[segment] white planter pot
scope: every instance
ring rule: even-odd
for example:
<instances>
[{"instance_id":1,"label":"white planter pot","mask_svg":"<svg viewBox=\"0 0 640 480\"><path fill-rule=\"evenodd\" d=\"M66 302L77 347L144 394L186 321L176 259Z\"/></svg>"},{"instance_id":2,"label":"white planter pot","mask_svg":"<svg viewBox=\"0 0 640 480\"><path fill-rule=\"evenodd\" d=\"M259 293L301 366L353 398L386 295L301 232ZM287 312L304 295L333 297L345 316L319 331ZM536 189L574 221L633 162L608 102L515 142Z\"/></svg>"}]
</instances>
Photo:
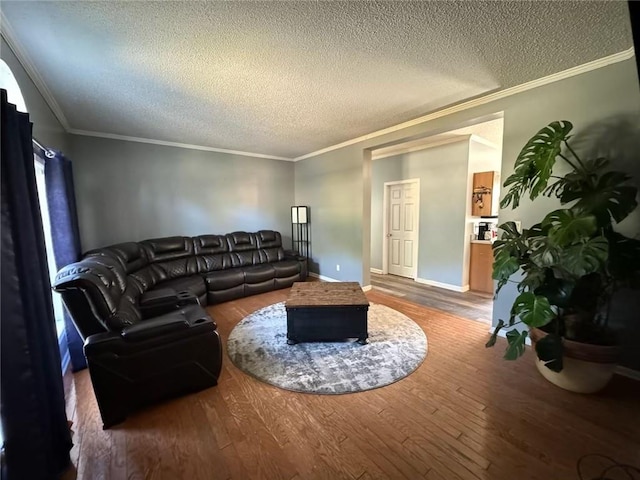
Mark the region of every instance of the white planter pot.
<instances>
[{"instance_id":1,"label":"white planter pot","mask_svg":"<svg viewBox=\"0 0 640 480\"><path fill-rule=\"evenodd\" d=\"M594 393L604 388L610 381L618 364L618 360L620 353L620 348L616 346L601 346L581 343L563 339L564 352L563 361L563 371L555 372L546 367L544 363L536 358L536 365L542 376L555 385L567 390L579 393ZM533 346L541 338L547 335L544 331L535 328L530 330Z\"/></svg>"}]
</instances>

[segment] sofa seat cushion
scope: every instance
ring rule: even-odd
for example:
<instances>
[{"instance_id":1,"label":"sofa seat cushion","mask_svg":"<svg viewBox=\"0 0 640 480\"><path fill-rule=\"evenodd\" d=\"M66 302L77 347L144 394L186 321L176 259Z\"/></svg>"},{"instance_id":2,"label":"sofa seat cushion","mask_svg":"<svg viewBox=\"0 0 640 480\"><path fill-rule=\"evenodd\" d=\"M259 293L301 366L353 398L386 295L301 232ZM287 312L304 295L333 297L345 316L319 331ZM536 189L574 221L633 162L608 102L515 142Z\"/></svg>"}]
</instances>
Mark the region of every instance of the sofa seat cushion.
<instances>
[{"instance_id":1,"label":"sofa seat cushion","mask_svg":"<svg viewBox=\"0 0 640 480\"><path fill-rule=\"evenodd\" d=\"M272 280L275 276L275 269L269 264L261 264L252 266L244 267L245 283L252 284L260 283L265 281Z\"/></svg>"},{"instance_id":2,"label":"sofa seat cushion","mask_svg":"<svg viewBox=\"0 0 640 480\"><path fill-rule=\"evenodd\" d=\"M207 291L225 290L237 286L243 285L245 281L245 276L243 268L232 268L232 269L210 272L204 277L206 283Z\"/></svg>"},{"instance_id":3,"label":"sofa seat cushion","mask_svg":"<svg viewBox=\"0 0 640 480\"><path fill-rule=\"evenodd\" d=\"M300 262L293 260L287 260L281 261L269 264L274 268L275 272L276 278L289 277L300 273Z\"/></svg>"}]
</instances>

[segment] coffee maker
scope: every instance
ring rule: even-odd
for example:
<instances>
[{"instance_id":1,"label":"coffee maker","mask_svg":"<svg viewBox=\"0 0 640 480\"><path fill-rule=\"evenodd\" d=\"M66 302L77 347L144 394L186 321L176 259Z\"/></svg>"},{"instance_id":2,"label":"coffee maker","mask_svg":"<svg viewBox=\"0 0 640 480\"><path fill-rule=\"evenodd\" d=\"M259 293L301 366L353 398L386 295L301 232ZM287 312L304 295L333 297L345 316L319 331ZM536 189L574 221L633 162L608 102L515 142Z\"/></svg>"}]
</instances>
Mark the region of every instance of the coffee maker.
<instances>
[{"instance_id":1,"label":"coffee maker","mask_svg":"<svg viewBox=\"0 0 640 480\"><path fill-rule=\"evenodd\" d=\"M485 233L491 231L491 222L479 222L478 231L478 240L482 240L489 239Z\"/></svg>"}]
</instances>

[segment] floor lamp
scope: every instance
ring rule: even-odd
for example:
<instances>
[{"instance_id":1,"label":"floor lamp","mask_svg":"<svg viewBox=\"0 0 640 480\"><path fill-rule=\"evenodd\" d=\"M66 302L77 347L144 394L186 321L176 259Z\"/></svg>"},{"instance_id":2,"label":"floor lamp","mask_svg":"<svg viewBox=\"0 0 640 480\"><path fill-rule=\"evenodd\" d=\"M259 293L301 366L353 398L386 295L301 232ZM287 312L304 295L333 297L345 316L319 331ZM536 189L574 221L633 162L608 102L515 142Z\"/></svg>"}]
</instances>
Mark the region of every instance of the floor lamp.
<instances>
[{"instance_id":1,"label":"floor lamp","mask_svg":"<svg viewBox=\"0 0 640 480\"><path fill-rule=\"evenodd\" d=\"M292 237L292 248L298 252L302 256L309 259L309 223L310 219L308 206L292 206L291 209Z\"/></svg>"}]
</instances>

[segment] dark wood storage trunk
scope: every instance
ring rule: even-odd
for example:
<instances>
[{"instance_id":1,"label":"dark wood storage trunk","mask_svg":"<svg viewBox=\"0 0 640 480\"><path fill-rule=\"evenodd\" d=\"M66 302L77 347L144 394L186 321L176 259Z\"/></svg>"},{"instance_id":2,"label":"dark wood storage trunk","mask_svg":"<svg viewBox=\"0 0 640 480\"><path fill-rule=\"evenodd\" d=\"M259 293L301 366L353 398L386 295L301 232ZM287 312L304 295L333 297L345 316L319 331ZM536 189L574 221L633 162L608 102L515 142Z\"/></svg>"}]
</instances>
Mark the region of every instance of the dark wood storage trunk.
<instances>
[{"instance_id":1,"label":"dark wood storage trunk","mask_svg":"<svg viewBox=\"0 0 640 480\"><path fill-rule=\"evenodd\" d=\"M291 308L287 310L287 337L291 342L318 341L333 341L350 338L358 338L361 342L368 338L367 325L367 317L368 307L358 306L344 307L309 307Z\"/></svg>"},{"instance_id":2,"label":"dark wood storage trunk","mask_svg":"<svg viewBox=\"0 0 640 480\"><path fill-rule=\"evenodd\" d=\"M285 305L287 313L287 337L290 344L312 341L337 341L356 337L360 343L365 344L368 338L367 317L369 304L359 284L354 282L324 283L315 282L311 283L295 283Z\"/></svg>"}]
</instances>

